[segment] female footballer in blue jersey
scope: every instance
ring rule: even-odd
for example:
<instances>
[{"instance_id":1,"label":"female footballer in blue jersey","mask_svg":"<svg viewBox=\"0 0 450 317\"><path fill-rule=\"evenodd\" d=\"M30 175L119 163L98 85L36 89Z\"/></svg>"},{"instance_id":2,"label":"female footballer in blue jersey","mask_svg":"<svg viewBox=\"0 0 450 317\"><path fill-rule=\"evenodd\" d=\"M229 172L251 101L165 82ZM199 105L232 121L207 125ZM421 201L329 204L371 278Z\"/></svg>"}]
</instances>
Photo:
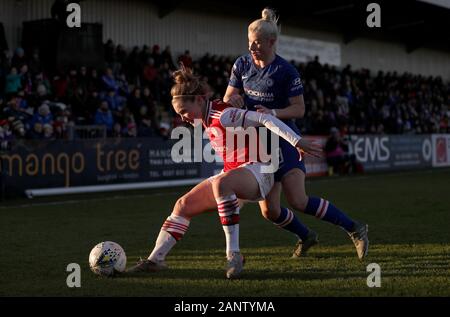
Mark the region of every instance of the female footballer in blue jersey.
<instances>
[{"instance_id":1,"label":"female footballer in blue jersey","mask_svg":"<svg viewBox=\"0 0 450 317\"><path fill-rule=\"evenodd\" d=\"M245 106L249 109L271 114L282 120L299 135L300 132L292 119L304 117L305 107L303 96L303 87L299 73L291 64L276 54L276 44L279 32L277 24L278 19L273 10L267 8L262 11L262 19L255 20L248 27L249 53L238 58L234 64L227 89L224 97L224 101L241 108ZM318 237L316 233L302 225L294 214L288 209L280 206L281 189L285 193L286 199L292 208L313 216L341 227L348 233L356 248L358 258L361 259L367 255L368 247L367 225L353 220L326 199L306 195L305 186L306 169L298 151L284 140L280 138L280 168L275 174L275 184L265 200L260 202L261 211L264 217L279 226L297 235L299 239L292 257L299 257L305 254L307 250L318 242Z\"/></svg>"}]
</instances>

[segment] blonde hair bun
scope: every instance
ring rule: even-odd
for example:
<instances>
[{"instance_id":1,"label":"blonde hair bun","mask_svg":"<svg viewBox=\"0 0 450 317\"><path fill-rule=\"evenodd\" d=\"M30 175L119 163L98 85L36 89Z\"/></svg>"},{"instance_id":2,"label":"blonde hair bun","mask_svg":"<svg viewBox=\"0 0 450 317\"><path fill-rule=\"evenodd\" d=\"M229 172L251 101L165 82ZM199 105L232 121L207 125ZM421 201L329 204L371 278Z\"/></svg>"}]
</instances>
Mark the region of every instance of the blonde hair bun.
<instances>
[{"instance_id":1,"label":"blonde hair bun","mask_svg":"<svg viewBox=\"0 0 450 317\"><path fill-rule=\"evenodd\" d=\"M263 9L262 14L262 19L268 21L272 22L276 24L278 20L278 16L277 18L275 11L272 9L267 7Z\"/></svg>"}]
</instances>

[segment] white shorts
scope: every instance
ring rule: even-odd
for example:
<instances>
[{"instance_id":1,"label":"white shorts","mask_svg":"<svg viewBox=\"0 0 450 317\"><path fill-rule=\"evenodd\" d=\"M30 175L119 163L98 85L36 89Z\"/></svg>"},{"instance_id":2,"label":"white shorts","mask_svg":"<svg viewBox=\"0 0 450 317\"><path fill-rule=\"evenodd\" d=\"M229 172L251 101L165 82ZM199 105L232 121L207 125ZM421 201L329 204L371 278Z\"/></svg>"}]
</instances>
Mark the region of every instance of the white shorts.
<instances>
[{"instance_id":1,"label":"white shorts","mask_svg":"<svg viewBox=\"0 0 450 317\"><path fill-rule=\"evenodd\" d=\"M256 162L252 162L251 163L247 163L238 167L242 167L252 172L258 182L260 195L255 201L259 201L264 200L272 188L274 184L274 173L262 173L263 169L267 164ZM208 178L211 183L215 178L224 173L223 171L220 173L215 175Z\"/></svg>"}]
</instances>

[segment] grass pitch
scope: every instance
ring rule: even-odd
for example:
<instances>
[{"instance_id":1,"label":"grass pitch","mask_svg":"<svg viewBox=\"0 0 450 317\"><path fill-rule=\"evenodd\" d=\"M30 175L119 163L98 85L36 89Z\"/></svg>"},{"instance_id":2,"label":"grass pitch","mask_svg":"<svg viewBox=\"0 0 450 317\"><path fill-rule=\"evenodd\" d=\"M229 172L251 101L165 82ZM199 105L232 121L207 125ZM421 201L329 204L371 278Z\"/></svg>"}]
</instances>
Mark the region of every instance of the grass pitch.
<instances>
[{"instance_id":1,"label":"grass pitch","mask_svg":"<svg viewBox=\"0 0 450 317\"><path fill-rule=\"evenodd\" d=\"M139 256L146 257L149 253L163 221L170 214L174 201L189 188L114 194L101 194L84 196L4 202L0 207L0 239L1 243L0 296L269 296L450 296L450 169L311 180L307 182L308 194L327 198L354 218L369 223L370 254L362 264L357 259L355 250L345 231L307 215L300 214L301 219L319 234L320 244L311 250L308 257L299 260L289 259L297 239L262 218L256 205L248 204L241 212L241 249L247 261L242 280L228 281L224 275L224 235L216 213L205 214L194 219L184 239L174 248L167 261L171 269L164 272L134 277L100 278L91 273L88 266L88 256L92 247L100 241L109 240L116 241L124 247L128 257L128 265L134 264ZM68 263L79 263L81 267L81 288L68 288L66 283ZM366 283L368 273L365 268L371 262L381 266L381 288L369 288Z\"/></svg>"}]
</instances>

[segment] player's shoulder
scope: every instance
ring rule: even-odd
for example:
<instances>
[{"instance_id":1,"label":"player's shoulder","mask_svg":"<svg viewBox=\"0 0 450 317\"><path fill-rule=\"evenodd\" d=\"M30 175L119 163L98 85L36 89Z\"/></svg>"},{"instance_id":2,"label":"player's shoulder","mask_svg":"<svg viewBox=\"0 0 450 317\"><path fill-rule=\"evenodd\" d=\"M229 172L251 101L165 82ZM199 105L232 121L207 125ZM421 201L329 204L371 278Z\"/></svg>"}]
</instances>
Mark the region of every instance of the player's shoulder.
<instances>
[{"instance_id":1,"label":"player's shoulder","mask_svg":"<svg viewBox=\"0 0 450 317\"><path fill-rule=\"evenodd\" d=\"M277 65L279 65L283 67L284 71L292 72L293 73L298 74L298 70L297 69L293 64L282 57L278 55L276 55L276 61Z\"/></svg>"},{"instance_id":2,"label":"player's shoulder","mask_svg":"<svg viewBox=\"0 0 450 317\"><path fill-rule=\"evenodd\" d=\"M235 62L235 66L240 67L246 67L250 66L252 61L251 56L250 54L246 54L237 58Z\"/></svg>"}]
</instances>

